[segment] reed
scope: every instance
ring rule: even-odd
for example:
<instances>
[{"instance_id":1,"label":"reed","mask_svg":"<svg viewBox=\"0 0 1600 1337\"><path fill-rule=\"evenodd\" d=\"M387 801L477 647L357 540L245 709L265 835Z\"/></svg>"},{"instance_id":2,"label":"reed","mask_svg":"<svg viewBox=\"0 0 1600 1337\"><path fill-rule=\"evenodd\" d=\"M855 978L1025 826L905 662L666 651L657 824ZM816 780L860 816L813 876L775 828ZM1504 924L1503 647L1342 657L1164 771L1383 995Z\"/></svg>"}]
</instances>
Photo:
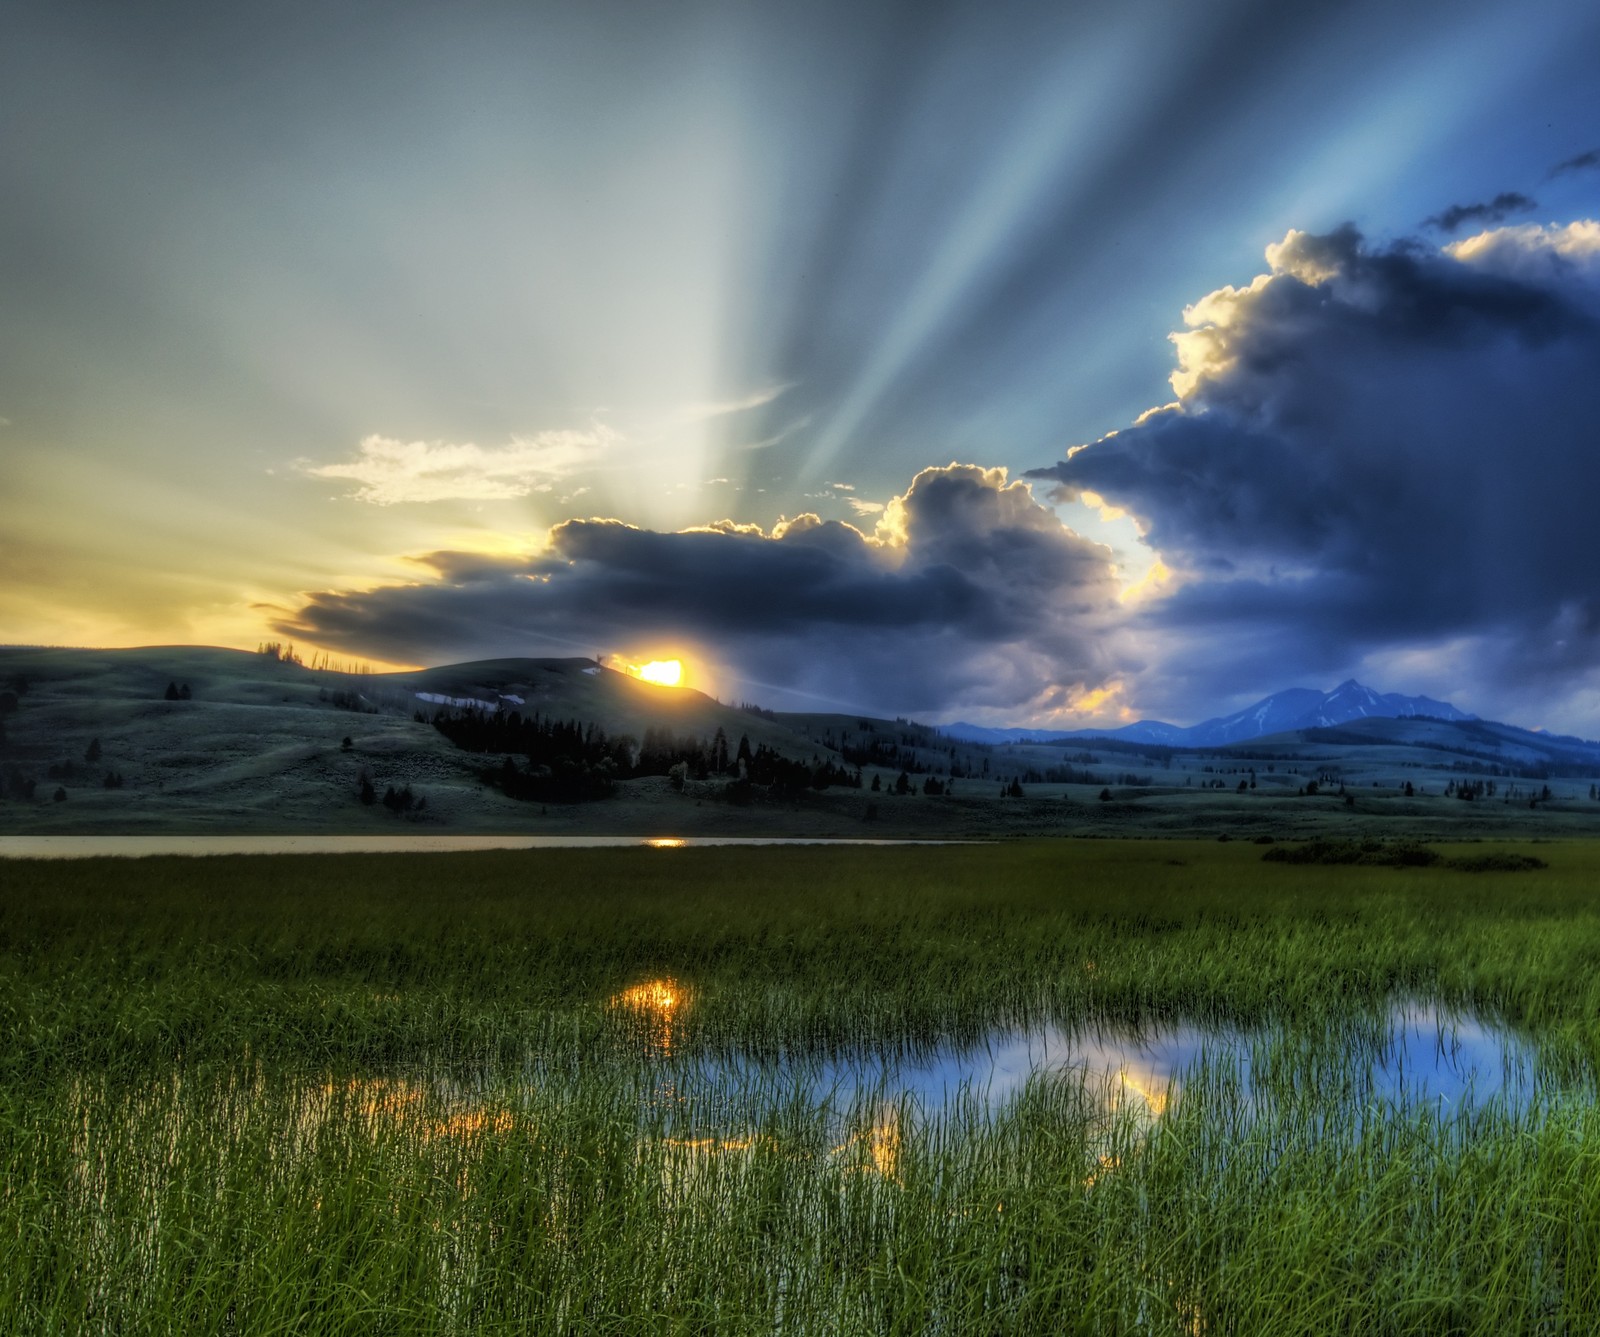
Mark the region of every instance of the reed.
<instances>
[{"instance_id":1,"label":"reed","mask_svg":"<svg viewBox=\"0 0 1600 1337\"><path fill-rule=\"evenodd\" d=\"M30 1332L1430 1333L1582 1332L1600 1323L1600 1116L1593 1099L1600 992L1599 848L1579 843L1537 847L1548 868L1522 872L1271 864L1240 844L1086 841L975 848L646 850L6 864L0 893L0 1330ZM1088 1069L1041 1073L998 1108L973 1092L932 1107L885 1086L818 1103L810 1081L840 1055L913 1055L1031 1020L1076 1027L1197 1024L1250 1028L1251 1045L1205 1053L1175 1090L1130 1095ZM1505 1020L1534 1056L1521 1094L1452 1108L1384 1103L1364 1078L1388 1043L1384 1020L1397 1003L1424 998Z\"/></svg>"}]
</instances>

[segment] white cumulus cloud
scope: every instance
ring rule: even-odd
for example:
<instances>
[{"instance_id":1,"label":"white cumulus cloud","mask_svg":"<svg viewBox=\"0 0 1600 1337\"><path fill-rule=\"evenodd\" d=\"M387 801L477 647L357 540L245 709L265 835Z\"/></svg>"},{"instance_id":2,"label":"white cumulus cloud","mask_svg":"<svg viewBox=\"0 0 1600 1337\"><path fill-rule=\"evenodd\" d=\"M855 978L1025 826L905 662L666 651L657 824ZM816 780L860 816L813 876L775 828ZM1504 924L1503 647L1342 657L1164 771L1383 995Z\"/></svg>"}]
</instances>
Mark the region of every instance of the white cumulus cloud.
<instances>
[{"instance_id":1,"label":"white cumulus cloud","mask_svg":"<svg viewBox=\"0 0 1600 1337\"><path fill-rule=\"evenodd\" d=\"M499 448L444 441L406 441L374 434L363 439L353 460L318 465L308 460L297 461L297 467L312 477L348 480L356 484L354 499L376 505L463 500L499 500L519 498L594 465L606 448L621 438L613 430L598 424L586 429L552 430L514 439Z\"/></svg>"},{"instance_id":2,"label":"white cumulus cloud","mask_svg":"<svg viewBox=\"0 0 1600 1337\"><path fill-rule=\"evenodd\" d=\"M1484 271L1505 277L1535 282L1559 282L1567 271L1574 270L1591 278L1600 276L1600 221L1585 219L1562 225L1547 226L1532 224L1492 229L1450 244L1444 250L1457 260Z\"/></svg>"}]
</instances>

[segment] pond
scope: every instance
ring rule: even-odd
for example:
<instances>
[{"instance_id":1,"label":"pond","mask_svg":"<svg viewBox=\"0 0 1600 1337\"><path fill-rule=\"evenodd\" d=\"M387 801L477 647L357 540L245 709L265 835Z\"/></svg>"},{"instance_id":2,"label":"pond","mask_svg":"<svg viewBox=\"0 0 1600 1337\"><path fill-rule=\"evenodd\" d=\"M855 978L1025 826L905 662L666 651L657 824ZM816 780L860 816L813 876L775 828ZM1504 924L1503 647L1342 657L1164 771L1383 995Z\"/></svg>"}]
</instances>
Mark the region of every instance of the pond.
<instances>
[{"instance_id":1,"label":"pond","mask_svg":"<svg viewBox=\"0 0 1600 1337\"><path fill-rule=\"evenodd\" d=\"M1085 1182L1120 1168L1193 1098L1200 1102L1209 1156L1227 1157L1229 1139L1255 1136L1342 1139L1420 1119L1433 1126L1528 1126L1563 1089L1541 1081L1533 1046L1492 1021L1422 1000L1395 1005L1386 1015L1310 1033L1166 1023L1142 1029L1125 1026L1001 1026L974 1043L775 1059L738 1053L684 1053L679 1049L682 1015L693 995L674 981L652 979L609 1000L623 1024L623 1049L601 1065L634 1092L637 1154L659 1159L677 1189L685 1166L751 1154L806 1155L819 1171L898 1182L909 1143L956 1145L995 1135L1031 1099L1023 1124L1036 1136L1057 1132L1083 1142L1092 1163ZM562 1101L586 1105L589 1076L533 1058L521 1073L391 1075L312 1083L289 1097L300 1127L340 1117L374 1137L461 1142L463 1151L486 1135L549 1124Z\"/></svg>"},{"instance_id":2,"label":"pond","mask_svg":"<svg viewBox=\"0 0 1600 1337\"><path fill-rule=\"evenodd\" d=\"M1044 1080L1077 1083L1107 1108L1154 1122L1179 1104L1192 1075L1235 1083L1245 1110L1288 1098L1401 1114L1431 1111L1445 1117L1495 1103L1509 1111L1523 1111L1537 1091L1536 1055L1529 1042L1490 1020L1421 1000L1396 1004L1385 1017L1341 1023L1322 1034L1166 1022L1143 1028L1115 1025L1067 1027L1047 1024L995 1028L976 1043L936 1045L899 1052L862 1050L835 1056L781 1062L740 1055L681 1059L672 1052L675 1018L687 995L669 981L653 981L621 993L612 1006L634 1013L643 1056L663 1069L656 1094L694 1124L703 1109L718 1110L729 1092L759 1092L763 1105L794 1102L843 1117L867 1106L895 1107L926 1123L959 1108L995 1116L1022 1095L1030 1082Z\"/></svg>"}]
</instances>

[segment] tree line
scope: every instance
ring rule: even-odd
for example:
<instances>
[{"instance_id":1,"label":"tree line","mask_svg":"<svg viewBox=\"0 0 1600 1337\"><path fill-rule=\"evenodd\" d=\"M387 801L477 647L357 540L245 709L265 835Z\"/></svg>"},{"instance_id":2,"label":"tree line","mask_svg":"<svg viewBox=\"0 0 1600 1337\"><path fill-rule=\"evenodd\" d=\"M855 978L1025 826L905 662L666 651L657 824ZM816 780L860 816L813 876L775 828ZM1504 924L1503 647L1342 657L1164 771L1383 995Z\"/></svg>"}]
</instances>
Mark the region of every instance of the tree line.
<instances>
[{"instance_id":1,"label":"tree line","mask_svg":"<svg viewBox=\"0 0 1600 1337\"><path fill-rule=\"evenodd\" d=\"M810 764L788 758L763 744L753 748L746 733L734 747L720 726L711 740L658 728L646 728L641 740L627 734L609 735L599 725L512 710L440 709L430 719L419 710L414 718L431 725L462 750L501 756L500 764L479 768L480 778L514 799L543 802L580 802L609 796L618 780L671 775L680 784L689 777L699 780L726 779L726 794L732 801L749 801L752 785L783 793L861 783L860 774L815 755Z\"/></svg>"}]
</instances>

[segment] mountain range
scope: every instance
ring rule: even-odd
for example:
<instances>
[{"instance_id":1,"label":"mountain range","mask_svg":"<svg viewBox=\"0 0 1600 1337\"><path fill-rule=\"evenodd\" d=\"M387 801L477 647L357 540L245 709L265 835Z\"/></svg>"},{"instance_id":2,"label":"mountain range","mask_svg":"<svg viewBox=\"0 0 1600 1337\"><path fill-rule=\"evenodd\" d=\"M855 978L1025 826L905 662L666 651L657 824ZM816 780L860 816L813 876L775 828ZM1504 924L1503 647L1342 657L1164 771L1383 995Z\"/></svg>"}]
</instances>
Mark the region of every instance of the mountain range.
<instances>
[{"instance_id":1,"label":"mountain range","mask_svg":"<svg viewBox=\"0 0 1600 1337\"><path fill-rule=\"evenodd\" d=\"M1105 738L1178 747L1216 747L1298 730L1335 727L1366 719L1428 718L1456 722L1478 718L1450 704L1422 696L1406 696L1395 693L1381 694L1351 678L1328 692L1296 687L1269 695L1246 709L1186 727L1153 720L1142 720L1119 728L1060 731L1019 728L989 728L962 722L940 726L943 732L960 740L989 743Z\"/></svg>"}]
</instances>

